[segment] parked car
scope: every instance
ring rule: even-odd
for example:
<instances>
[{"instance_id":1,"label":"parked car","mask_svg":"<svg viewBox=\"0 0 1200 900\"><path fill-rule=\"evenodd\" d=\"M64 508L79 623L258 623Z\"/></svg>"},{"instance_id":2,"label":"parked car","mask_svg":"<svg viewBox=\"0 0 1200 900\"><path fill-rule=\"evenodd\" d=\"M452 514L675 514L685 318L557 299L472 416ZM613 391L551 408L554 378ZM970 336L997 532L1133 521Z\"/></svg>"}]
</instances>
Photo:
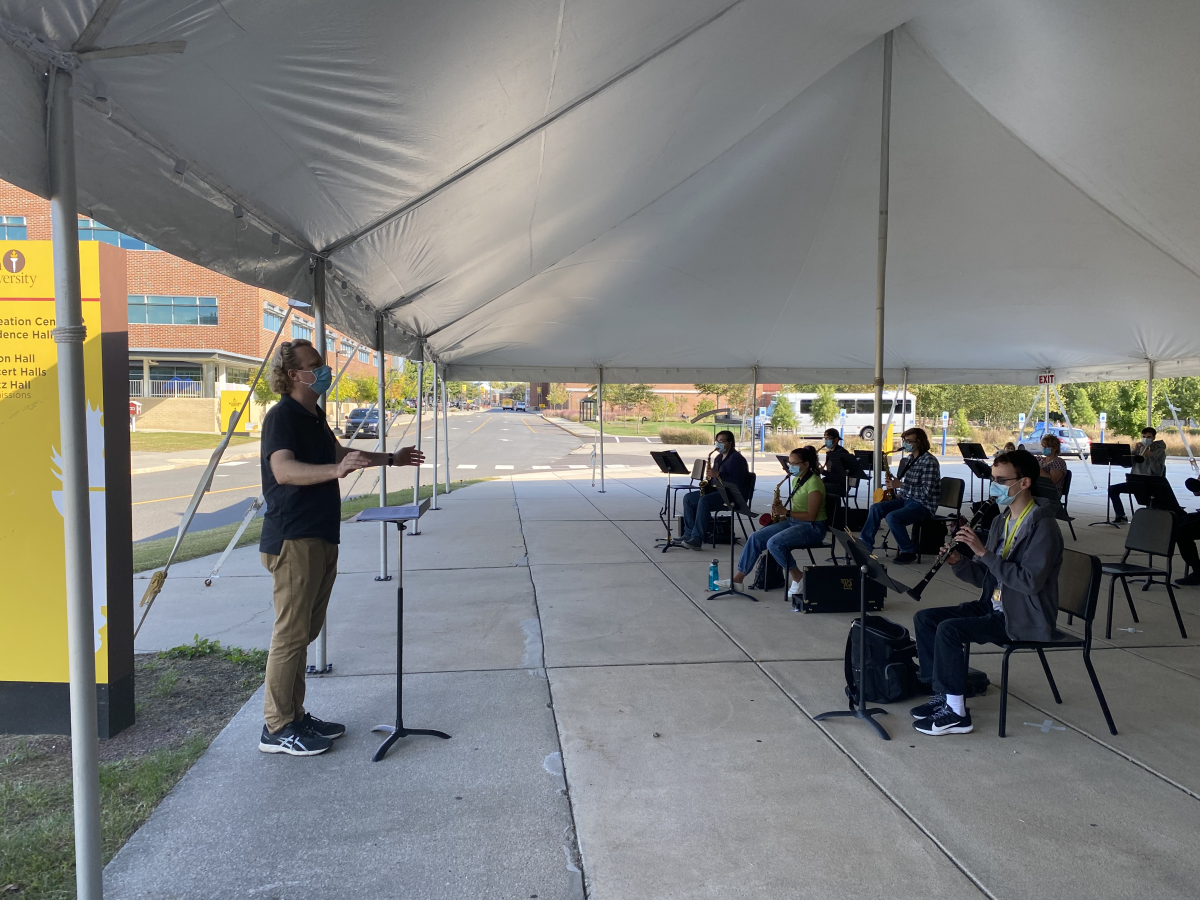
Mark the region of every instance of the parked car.
<instances>
[{"instance_id":1,"label":"parked car","mask_svg":"<svg viewBox=\"0 0 1200 900\"><path fill-rule=\"evenodd\" d=\"M527 405L526 401L522 400L517 400L515 407L516 411L527 411Z\"/></svg>"},{"instance_id":2,"label":"parked car","mask_svg":"<svg viewBox=\"0 0 1200 900\"><path fill-rule=\"evenodd\" d=\"M364 438L378 438L379 426L379 418L377 409L358 408L350 411L346 421L344 432L347 439Z\"/></svg>"},{"instance_id":3,"label":"parked car","mask_svg":"<svg viewBox=\"0 0 1200 900\"><path fill-rule=\"evenodd\" d=\"M1072 429L1062 426L1051 425L1049 433L1058 437L1061 443L1061 455L1066 456L1076 456L1085 460L1089 458L1091 443L1089 438L1083 430L1076 428ZM1039 423L1034 428L1033 432L1018 443L1018 448L1027 450L1036 455L1040 454L1042 437L1045 432L1043 424Z\"/></svg>"}]
</instances>

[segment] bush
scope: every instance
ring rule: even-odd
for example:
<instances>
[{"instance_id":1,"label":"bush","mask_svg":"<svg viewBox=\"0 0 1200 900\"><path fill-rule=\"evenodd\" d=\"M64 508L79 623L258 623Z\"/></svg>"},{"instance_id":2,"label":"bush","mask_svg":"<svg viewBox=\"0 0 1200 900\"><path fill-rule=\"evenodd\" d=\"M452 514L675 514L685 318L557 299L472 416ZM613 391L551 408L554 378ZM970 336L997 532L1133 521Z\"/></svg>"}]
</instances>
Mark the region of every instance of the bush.
<instances>
[{"instance_id":1,"label":"bush","mask_svg":"<svg viewBox=\"0 0 1200 900\"><path fill-rule=\"evenodd\" d=\"M660 428L659 435L662 444L698 445L711 443L712 437L711 432L701 428L688 428L665 426Z\"/></svg>"}]
</instances>

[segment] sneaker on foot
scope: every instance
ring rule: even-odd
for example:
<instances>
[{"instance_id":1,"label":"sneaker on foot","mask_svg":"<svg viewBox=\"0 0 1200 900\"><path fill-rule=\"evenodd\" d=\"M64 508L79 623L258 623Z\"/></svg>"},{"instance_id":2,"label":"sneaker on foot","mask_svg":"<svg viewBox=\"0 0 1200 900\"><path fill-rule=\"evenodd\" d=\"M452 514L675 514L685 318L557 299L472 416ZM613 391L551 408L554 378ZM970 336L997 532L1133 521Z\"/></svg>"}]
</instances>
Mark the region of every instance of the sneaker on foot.
<instances>
[{"instance_id":1,"label":"sneaker on foot","mask_svg":"<svg viewBox=\"0 0 1200 900\"><path fill-rule=\"evenodd\" d=\"M1193 586L1200 585L1200 572L1193 572L1188 575L1174 580L1174 584L1181 586Z\"/></svg>"},{"instance_id":2,"label":"sneaker on foot","mask_svg":"<svg viewBox=\"0 0 1200 900\"><path fill-rule=\"evenodd\" d=\"M894 561L898 564L907 564L917 562L917 553L899 552Z\"/></svg>"},{"instance_id":3,"label":"sneaker on foot","mask_svg":"<svg viewBox=\"0 0 1200 900\"><path fill-rule=\"evenodd\" d=\"M323 753L330 749L332 743L330 739L297 727L297 723L291 722L278 731L273 733L264 725L259 744L260 751L267 753L282 753L298 756L311 756Z\"/></svg>"},{"instance_id":4,"label":"sneaker on foot","mask_svg":"<svg viewBox=\"0 0 1200 900\"><path fill-rule=\"evenodd\" d=\"M799 595L802 593L802 582L792 581L788 590L788 596L791 597Z\"/></svg>"},{"instance_id":5,"label":"sneaker on foot","mask_svg":"<svg viewBox=\"0 0 1200 900\"><path fill-rule=\"evenodd\" d=\"M912 717L917 720L928 718L935 716L945 703L945 695L940 693L935 693L930 696L930 700L926 703L915 707L910 710Z\"/></svg>"},{"instance_id":6,"label":"sneaker on foot","mask_svg":"<svg viewBox=\"0 0 1200 900\"><path fill-rule=\"evenodd\" d=\"M344 725L337 723L323 721L306 712L304 716L292 723L298 728L331 740L337 739L345 734L346 729Z\"/></svg>"},{"instance_id":7,"label":"sneaker on foot","mask_svg":"<svg viewBox=\"0 0 1200 900\"><path fill-rule=\"evenodd\" d=\"M1118 515L1112 519L1112 524L1124 524L1129 521L1127 517L1123 515Z\"/></svg>"},{"instance_id":8,"label":"sneaker on foot","mask_svg":"<svg viewBox=\"0 0 1200 900\"><path fill-rule=\"evenodd\" d=\"M913 727L920 732L928 735L939 736L945 734L955 734L970 733L973 729L969 709L965 710L965 716L960 716L947 705L943 705L935 715L914 722Z\"/></svg>"},{"instance_id":9,"label":"sneaker on foot","mask_svg":"<svg viewBox=\"0 0 1200 900\"><path fill-rule=\"evenodd\" d=\"M703 549L702 544L692 541L688 539L684 539L682 544L689 549L698 551Z\"/></svg>"}]
</instances>

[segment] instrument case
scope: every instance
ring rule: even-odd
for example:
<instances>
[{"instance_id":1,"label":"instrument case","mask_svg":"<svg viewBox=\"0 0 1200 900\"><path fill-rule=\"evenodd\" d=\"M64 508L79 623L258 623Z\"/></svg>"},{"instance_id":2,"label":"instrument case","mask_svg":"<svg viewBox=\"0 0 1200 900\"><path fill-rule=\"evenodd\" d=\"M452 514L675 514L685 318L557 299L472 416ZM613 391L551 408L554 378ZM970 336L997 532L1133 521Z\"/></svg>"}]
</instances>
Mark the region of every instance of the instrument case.
<instances>
[{"instance_id":1,"label":"instrument case","mask_svg":"<svg viewBox=\"0 0 1200 900\"><path fill-rule=\"evenodd\" d=\"M793 607L806 613L845 612L859 612L861 603L860 590L861 572L855 566L809 566L803 568L802 594L793 596ZM886 596L886 587L868 579L866 587L866 607L868 611L879 611L883 609Z\"/></svg>"}]
</instances>

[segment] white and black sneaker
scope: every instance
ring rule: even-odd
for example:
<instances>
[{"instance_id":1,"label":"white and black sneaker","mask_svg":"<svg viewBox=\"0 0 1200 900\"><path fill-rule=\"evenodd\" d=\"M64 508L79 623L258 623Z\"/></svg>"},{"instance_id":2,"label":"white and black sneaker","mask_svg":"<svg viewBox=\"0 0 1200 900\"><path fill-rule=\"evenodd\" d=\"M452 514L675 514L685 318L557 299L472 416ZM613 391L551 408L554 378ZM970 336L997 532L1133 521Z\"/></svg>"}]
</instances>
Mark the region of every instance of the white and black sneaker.
<instances>
[{"instance_id":1,"label":"white and black sneaker","mask_svg":"<svg viewBox=\"0 0 1200 900\"><path fill-rule=\"evenodd\" d=\"M943 705L936 714L930 717L914 722L914 728L920 732L929 735L938 736L946 734L959 734L970 733L973 729L969 709L965 709L965 715L960 716L951 709L949 705Z\"/></svg>"},{"instance_id":2,"label":"white and black sneaker","mask_svg":"<svg viewBox=\"0 0 1200 900\"><path fill-rule=\"evenodd\" d=\"M312 756L326 752L332 745L331 740L317 733L298 727L296 722L291 722L278 731L271 733L264 724L259 743L259 750L266 753L282 753L298 756Z\"/></svg>"},{"instance_id":3,"label":"white and black sneaker","mask_svg":"<svg viewBox=\"0 0 1200 900\"><path fill-rule=\"evenodd\" d=\"M912 717L917 720L934 717L945 703L945 694L935 693L930 696L929 702L915 707L910 710Z\"/></svg>"},{"instance_id":4,"label":"white and black sneaker","mask_svg":"<svg viewBox=\"0 0 1200 900\"><path fill-rule=\"evenodd\" d=\"M298 728L331 740L339 738L345 734L346 728L342 724L324 721L306 712L302 718L295 720L294 725Z\"/></svg>"}]
</instances>

